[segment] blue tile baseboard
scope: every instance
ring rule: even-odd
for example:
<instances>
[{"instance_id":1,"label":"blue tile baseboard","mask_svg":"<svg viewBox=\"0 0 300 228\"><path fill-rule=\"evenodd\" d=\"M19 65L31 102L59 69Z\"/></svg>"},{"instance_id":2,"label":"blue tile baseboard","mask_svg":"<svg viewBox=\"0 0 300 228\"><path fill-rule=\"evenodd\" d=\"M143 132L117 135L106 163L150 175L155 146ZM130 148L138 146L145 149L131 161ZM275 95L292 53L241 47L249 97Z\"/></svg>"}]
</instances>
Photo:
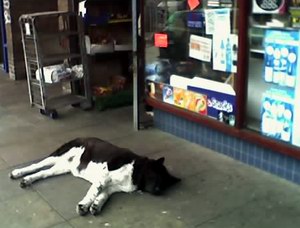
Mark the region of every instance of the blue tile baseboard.
<instances>
[{"instance_id":1,"label":"blue tile baseboard","mask_svg":"<svg viewBox=\"0 0 300 228\"><path fill-rule=\"evenodd\" d=\"M183 118L158 110L154 110L154 125L159 129L179 137L208 148L233 158L247 164L258 168L298 184L300 185L300 161L282 154L278 153L275 151L263 148L248 142L220 132L215 130L192 122Z\"/></svg>"}]
</instances>

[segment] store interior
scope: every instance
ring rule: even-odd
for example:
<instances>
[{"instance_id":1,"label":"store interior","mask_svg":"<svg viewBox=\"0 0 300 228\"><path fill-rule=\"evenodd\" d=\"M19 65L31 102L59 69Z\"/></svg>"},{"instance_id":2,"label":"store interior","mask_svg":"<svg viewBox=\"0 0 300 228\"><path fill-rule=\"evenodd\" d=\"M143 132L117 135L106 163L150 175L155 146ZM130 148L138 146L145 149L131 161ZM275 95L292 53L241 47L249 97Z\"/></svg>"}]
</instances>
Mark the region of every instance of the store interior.
<instances>
[{"instance_id":1,"label":"store interior","mask_svg":"<svg viewBox=\"0 0 300 228\"><path fill-rule=\"evenodd\" d=\"M184 91L188 91L187 84L202 85L204 90L210 87L218 88L221 93L225 93L233 99L233 95L235 95L235 79L237 71L238 35L237 17L238 13L237 5L236 1L223 1L220 6L216 7L212 1L198 1L194 3L191 1L146 1L144 9L145 13L144 17L145 37L146 44L145 51L146 64L145 68L146 80L149 95L163 102L165 102L161 96L164 92L164 89L160 88L159 84L174 86L177 100L171 101L171 104L195 112L200 112L204 104L208 102L206 96L199 97L199 103L184 107L184 103L194 103L184 101ZM217 119L219 114L221 119L225 116L225 122L233 126L235 121L231 104L221 104L219 103L215 105L224 105L226 110L230 109L232 111L227 112L213 110L210 116ZM207 115L208 111L205 108L199 113ZM224 60L226 56L231 59L226 65ZM213 19L215 12L218 12L218 20ZM210 17L210 22L206 21L206 16ZM220 27L224 28L224 31L216 28ZM213 39L213 37L218 37L221 39ZM213 34L218 32L219 36ZM190 97L195 96L192 93ZM198 87L195 89L197 93Z\"/></svg>"}]
</instances>

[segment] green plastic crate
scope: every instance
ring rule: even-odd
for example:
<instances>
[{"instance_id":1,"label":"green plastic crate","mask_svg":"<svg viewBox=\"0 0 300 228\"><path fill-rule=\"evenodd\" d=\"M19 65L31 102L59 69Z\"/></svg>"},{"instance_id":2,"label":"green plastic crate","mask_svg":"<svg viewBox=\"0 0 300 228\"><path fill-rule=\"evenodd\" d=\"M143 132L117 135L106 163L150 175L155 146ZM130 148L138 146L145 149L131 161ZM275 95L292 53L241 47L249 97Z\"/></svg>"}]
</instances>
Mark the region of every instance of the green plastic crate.
<instances>
[{"instance_id":1,"label":"green plastic crate","mask_svg":"<svg viewBox=\"0 0 300 228\"><path fill-rule=\"evenodd\" d=\"M109 95L99 96L94 96L95 107L98 111L102 111L111 108L115 108L124 106L128 106L133 104L133 91L132 89L128 89L126 90L120 91Z\"/></svg>"}]
</instances>

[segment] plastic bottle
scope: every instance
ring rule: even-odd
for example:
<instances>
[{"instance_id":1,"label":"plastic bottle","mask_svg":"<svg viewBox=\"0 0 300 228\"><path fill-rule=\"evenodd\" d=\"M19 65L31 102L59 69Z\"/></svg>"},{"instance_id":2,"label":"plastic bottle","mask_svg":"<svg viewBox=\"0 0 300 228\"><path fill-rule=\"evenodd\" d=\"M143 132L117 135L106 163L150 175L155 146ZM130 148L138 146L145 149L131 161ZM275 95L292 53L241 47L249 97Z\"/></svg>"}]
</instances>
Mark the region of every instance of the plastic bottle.
<instances>
[{"instance_id":1,"label":"plastic bottle","mask_svg":"<svg viewBox=\"0 0 300 228\"><path fill-rule=\"evenodd\" d=\"M225 49L224 40L221 40L221 46L220 44L221 54L221 60L220 58L221 65L225 65L225 55L226 57L225 53Z\"/></svg>"},{"instance_id":2,"label":"plastic bottle","mask_svg":"<svg viewBox=\"0 0 300 228\"><path fill-rule=\"evenodd\" d=\"M284 113L284 118L283 129L281 134L281 138L283 141L290 142L292 133L292 110L288 109L286 109Z\"/></svg>"},{"instance_id":3,"label":"plastic bottle","mask_svg":"<svg viewBox=\"0 0 300 228\"><path fill-rule=\"evenodd\" d=\"M268 47L267 45L265 56L266 60L265 58L265 67L264 78L266 82L272 82L273 80L273 64L272 66L273 60L274 49L270 44Z\"/></svg>"},{"instance_id":4,"label":"plastic bottle","mask_svg":"<svg viewBox=\"0 0 300 228\"><path fill-rule=\"evenodd\" d=\"M273 79L273 83L277 83L278 84L280 80L281 74L281 60L280 62L281 54L280 50L277 46L274 51L274 58L273 65L274 63Z\"/></svg>"},{"instance_id":5,"label":"plastic bottle","mask_svg":"<svg viewBox=\"0 0 300 228\"><path fill-rule=\"evenodd\" d=\"M294 48L292 48L291 47L290 52L288 55L287 61L288 59L287 66L287 73L286 80L285 84L290 87L295 87L296 79L296 75L297 60L297 56L295 52Z\"/></svg>"},{"instance_id":6,"label":"plastic bottle","mask_svg":"<svg viewBox=\"0 0 300 228\"><path fill-rule=\"evenodd\" d=\"M281 68L280 73L281 71L279 78L279 84L283 86L285 86L286 82L287 72L287 64L288 60L287 60L289 52L288 48L286 47L282 47L281 50L281 59L280 57Z\"/></svg>"},{"instance_id":7,"label":"plastic bottle","mask_svg":"<svg viewBox=\"0 0 300 228\"><path fill-rule=\"evenodd\" d=\"M231 72L232 64L232 51L229 37L227 40L226 47L226 72Z\"/></svg>"},{"instance_id":8,"label":"plastic bottle","mask_svg":"<svg viewBox=\"0 0 300 228\"><path fill-rule=\"evenodd\" d=\"M271 109L271 104L269 100L268 99L264 99L263 104L262 122L262 133L267 134L265 135L270 135L271 133L271 127L272 121L270 109Z\"/></svg>"}]
</instances>

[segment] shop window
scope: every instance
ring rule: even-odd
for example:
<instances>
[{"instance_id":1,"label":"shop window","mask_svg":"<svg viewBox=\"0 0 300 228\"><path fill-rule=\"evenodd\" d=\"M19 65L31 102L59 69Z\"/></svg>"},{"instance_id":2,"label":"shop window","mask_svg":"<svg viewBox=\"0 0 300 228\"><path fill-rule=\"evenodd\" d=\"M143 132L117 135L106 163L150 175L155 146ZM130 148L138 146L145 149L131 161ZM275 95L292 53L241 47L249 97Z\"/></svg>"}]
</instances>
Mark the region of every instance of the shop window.
<instances>
[{"instance_id":1,"label":"shop window","mask_svg":"<svg viewBox=\"0 0 300 228\"><path fill-rule=\"evenodd\" d=\"M283 0L264 1L253 0L251 10L249 21L249 47L250 45L249 58L248 88L246 122L247 127L264 135L293 145L300 146L300 108L299 104L300 96L300 82L298 78L300 73L299 67L300 39L300 0L295 0L291 1Z\"/></svg>"},{"instance_id":2,"label":"shop window","mask_svg":"<svg viewBox=\"0 0 300 228\"><path fill-rule=\"evenodd\" d=\"M238 37L237 20L238 14L237 1L231 0L196 0L178 1L156 0L145 0L145 8L144 23L146 47L145 54L146 64L145 68L146 82L149 96L162 102L170 104L189 111L195 113L213 118L233 126L235 125L235 112L236 108L235 99L236 95L234 85L237 69Z\"/></svg>"}]
</instances>

